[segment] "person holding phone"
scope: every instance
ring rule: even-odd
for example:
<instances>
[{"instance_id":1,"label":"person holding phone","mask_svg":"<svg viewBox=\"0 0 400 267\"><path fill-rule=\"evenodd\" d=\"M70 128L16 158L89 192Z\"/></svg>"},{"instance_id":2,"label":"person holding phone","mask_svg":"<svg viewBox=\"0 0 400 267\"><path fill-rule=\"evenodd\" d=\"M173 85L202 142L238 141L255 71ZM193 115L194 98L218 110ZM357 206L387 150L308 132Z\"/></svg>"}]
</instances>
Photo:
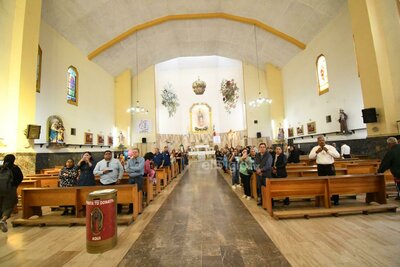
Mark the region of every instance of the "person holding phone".
<instances>
[{"instance_id":1,"label":"person holding phone","mask_svg":"<svg viewBox=\"0 0 400 267\"><path fill-rule=\"evenodd\" d=\"M78 163L77 164L78 170L79 168L80 173L78 181L78 186L92 186L96 185L95 181L95 177L93 173L96 164L94 162L91 153L87 151L83 153L82 157Z\"/></svg>"},{"instance_id":2,"label":"person holding phone","mask_svg":"<svg viewBox=\"0 0 400 267\"><path fill-rule=\"evenodd\" d=\"M103 160L99 161L96 165L93 171L94 176L95 175L99 175L100 177L100 183L103 185L112 185L119 184L122 178L124 170L122 165L118 159L116 159L112 158L112 153L109 149L104 152L104 156Z\"/></svg>"}]
</instances>

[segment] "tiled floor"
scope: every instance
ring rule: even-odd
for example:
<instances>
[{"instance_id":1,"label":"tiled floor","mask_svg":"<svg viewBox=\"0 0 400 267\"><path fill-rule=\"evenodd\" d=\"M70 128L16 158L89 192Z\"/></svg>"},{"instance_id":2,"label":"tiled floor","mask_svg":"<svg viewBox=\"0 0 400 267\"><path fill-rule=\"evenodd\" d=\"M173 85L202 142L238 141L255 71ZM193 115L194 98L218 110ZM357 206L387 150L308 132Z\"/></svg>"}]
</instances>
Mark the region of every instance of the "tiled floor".
<instances>
[{"instance_id":1,"label":"tiled floor","mask_svg":"<svg viewBox=\"0 0 400 267\"><path fill-rule=\"evenodd\" d=\"M268 266L290 266L277 248L265 233L215 168L209 168L207 164L199 162L191 164L191 167L174 190L121 262L119 266Z\"/></svg>"}]
</instances>

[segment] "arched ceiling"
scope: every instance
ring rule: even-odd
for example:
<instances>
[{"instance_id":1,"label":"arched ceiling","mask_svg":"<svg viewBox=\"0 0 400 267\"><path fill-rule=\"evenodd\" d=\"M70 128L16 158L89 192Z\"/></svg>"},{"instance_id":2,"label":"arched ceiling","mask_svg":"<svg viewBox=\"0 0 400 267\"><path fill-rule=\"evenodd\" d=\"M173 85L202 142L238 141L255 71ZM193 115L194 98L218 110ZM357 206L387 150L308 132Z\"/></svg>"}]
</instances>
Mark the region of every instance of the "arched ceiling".
<instances>
[{"instance_id":1,"label":"arched ceiling","mask_svg":"<svg viewBox=\"0 0 400 267\"><path fill-rule=\"evenodd\" d=\"M58 32L87 55L109 41L133 27L171 14L225 13L257 20L282 32L306 44L314 38L338 13L340 9L347 1L343 0L189 0L73 0L65 1L43 0L42 11L42 18ZM245 61L253 65L257 64L255 45L254 26L234 21L222 19L191 20L170 21L159 25L139 31L101 53L92 60L97 63L107 71L114 76L129 68L136 74L136 48L138 52L138 59L139 71L149 66L172 58L184 56L218 55ZM282 67L302 49L260 28L256 28L259 66L264 66L267 62Z\"/></svg>"}]
</instances>

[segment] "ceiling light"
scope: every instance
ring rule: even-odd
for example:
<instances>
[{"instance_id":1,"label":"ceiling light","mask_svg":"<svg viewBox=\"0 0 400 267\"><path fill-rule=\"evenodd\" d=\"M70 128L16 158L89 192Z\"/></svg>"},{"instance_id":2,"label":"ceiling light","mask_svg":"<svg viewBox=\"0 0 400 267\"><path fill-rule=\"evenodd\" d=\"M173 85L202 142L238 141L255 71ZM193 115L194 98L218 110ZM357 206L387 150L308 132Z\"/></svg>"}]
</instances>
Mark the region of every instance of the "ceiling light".
<instances>
[{"instance_id":1,"label":"ceiling light","mask_svg":"<svg viewBox=\"0 0 400 267\"><path fill-rule=\"evenodd\" d=\"M254 27L255 45L255 51L257 64L256 66L258 81L258 98L249 102L249 105L252 107L258 107L266 103L271 104L272 102L272 100L268 98L266 98L261 95L260 86L260 82L259 71L258 66L259 68L258 55L257 39L256 30L256 26L254 23Z\"/></svg>"}]
</instances>

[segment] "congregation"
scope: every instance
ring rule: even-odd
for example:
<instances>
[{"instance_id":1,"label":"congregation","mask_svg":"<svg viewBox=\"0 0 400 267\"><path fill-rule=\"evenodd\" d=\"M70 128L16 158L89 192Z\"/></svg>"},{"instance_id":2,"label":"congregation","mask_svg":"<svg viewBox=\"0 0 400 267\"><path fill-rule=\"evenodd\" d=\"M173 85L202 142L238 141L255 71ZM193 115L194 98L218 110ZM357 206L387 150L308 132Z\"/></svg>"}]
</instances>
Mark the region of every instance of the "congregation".
<instances>
[{"instance_id":1,"label":"congregation","mask_svg":"<svg viewBox=\"0 0 400 267\"><path fill-rule=\"evenodd\" d=\"M251 200L250 182L250 178L253 173L256 173L257 181L257 205L262 206L262 200L261 187L266 185L265 178L287 178L287 174L286 167L288 163L300 163L300 156L307 154L295 145L290 146L286 145L277 145L274 147L269 147L264 143L260 143L258 147L254 146L250 146L244 147L238 146L234 148L227 145L223 148L218 149L218 146L215 147L215 157L218 165L225 173L229 173L231 176L233 190L243 187L243 198ZM336 159L351 159L350 146L343 142L339 150L334 142L332 145L326 144L326 138L322 135L317 137L317 145L312 148L308 155L309 159L316 160L318 176L332 176L336 175L335 167L334 163ZM400 183L398 171L399 163L394 161L394 158L399 159L395 156L400 146L395 137L390 137L387 141L390 150L383 160L377 172L383 173L390 168L393 175L397 191L396 201L400 199ZM339 195L332 195L331 199L335 206L339 205ZM287 196L283 202L285 206L291 204ZM274 205L273 199L271 204Z\"/></svg>"}]
</instances>

